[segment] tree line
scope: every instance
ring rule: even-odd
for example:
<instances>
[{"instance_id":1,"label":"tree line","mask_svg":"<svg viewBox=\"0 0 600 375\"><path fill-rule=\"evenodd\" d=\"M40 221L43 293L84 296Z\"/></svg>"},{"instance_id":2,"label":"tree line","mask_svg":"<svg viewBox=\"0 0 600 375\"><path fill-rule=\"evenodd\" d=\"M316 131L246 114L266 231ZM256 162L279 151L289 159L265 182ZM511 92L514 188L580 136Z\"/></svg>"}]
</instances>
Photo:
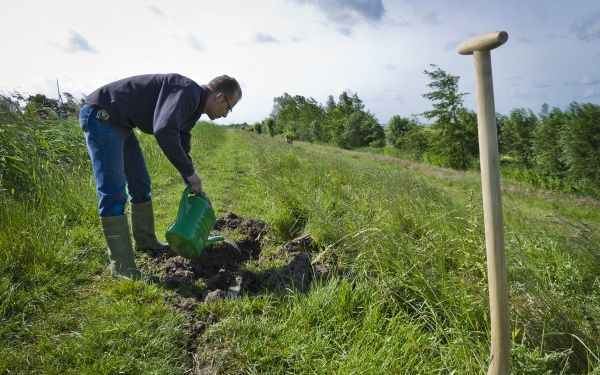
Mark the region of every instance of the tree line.
<instances>
[{"instance_id":1,"label":"tree line","mask_svg":"<svg viewBox=\"0 0 600 375\"><path fill-rule=\"evenodd\" d=\"M331 95L324 107L312 98L307 98L298 95L292 96L286 93L279 97L275 98L271 117L264 122L264 130L272 135L282 134L288 138L305 141L332 144L347 149L351 149L366 146L380 147L385 145L385 132L373 114L365 110L364 104L356 94L350 95L344 91L336 102Z\"/></svg>"},{"instance_id":2,"label":"tree line","mask_svg":"<svg viewBox=\"0 0 600 375\"><path fill-rule=\"evenodd\" d=\"M395 115L385 124L380 124L358 96L345 91L335 100L332 94L324 105L311 98L285 93L275 99L269 118L250 127L240 126L257 132L283 136L290 141L296 140L334 145L346 149L367 148L371 151L395 154L408 159L461 170L478 169L479 158L476 113L466 108L462 99L468 94L459 91L459 77L452 75L435 65L431 65L429 70L423 70L429 79L429 92L422 95L431 101L433 108L419 115L429 120L431 124L422 124L417 116L407 117ZM600 198L600 105L574 102L564 109L544 104L538 114L527 108L515 108L508 115L496 114L502 173L537 187L579 192ZM65 91L58 99L49 98L42 94L24 96L18 93L0 96L0 116L4 118L18 114L28 118L50 119L77 116L83 99L78 100Z\"/></svg>"},{"instance_id":3,"label":"tree line","mask_svg":"<svg viewBox=\"0 0 600 375\"><path fill-rule=\"evenodd\" d=\"M275 98L271 114L267 119L249 128L254 131L274 135L280 134L289 139L330 144L346 149L362 148L379 149L392 148L403 157L459 170L478 169L479 157L476 113L466 108L462 99L468 94L459 91L459 77L452 75L435 65L431 65L429 70L424 71L430 81L427 85L429 89L423 96L431 101L433 107L420 115L432 122L423 125L416 116L408 117L394 115L387 124L380 124L372 113L367 110L358 95L344 92L335 100L331 94L324 106L314 99L286 93ZM515 108L508 115L496 114L502 173L535 186L567 191L573 191L600 197L600 105L573 102L565 110L545 104L537 115L531 109Z\"/></svg>"},{"instance_id":4,"label":"tree line","mask_svg":"<svg viewBox=\"0 0 600 375\"><path fill-rule=\"evenodd\" d=\"M28 95L26 96L18 92L14 92L9 94L0 94L0 115L2 118L18 116L24 116L25 118L45 120L49 119L74 117L78 116L79 110L84 103L84 99L77 100L73 95L67 92L60 94L58 99L49 98L43 94Z\"/></svg>"}]
</instances>

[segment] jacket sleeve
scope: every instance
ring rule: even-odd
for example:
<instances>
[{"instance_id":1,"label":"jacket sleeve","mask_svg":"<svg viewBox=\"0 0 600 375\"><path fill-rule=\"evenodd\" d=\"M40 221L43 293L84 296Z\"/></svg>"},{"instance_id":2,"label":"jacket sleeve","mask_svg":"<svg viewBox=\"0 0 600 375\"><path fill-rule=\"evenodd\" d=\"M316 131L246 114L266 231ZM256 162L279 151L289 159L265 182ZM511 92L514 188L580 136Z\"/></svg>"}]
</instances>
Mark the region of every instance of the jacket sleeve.
<instances>
[{"instance_id":1,"label":"jacket sleeve","mask_svg":"<svg viewBox=\"0 0 600 375\"><path fill-rule=\"evenodd\" d=\"M183 87L164 86L161 90L154 113L153 126L153 132L158 144L168 159L184 178L194 174L194 167L191 159L189 156L191 135L189 127L184 125L189 123L197 104L196 98Z\"/></svg>"},{"instance_id":2,"label":"jacket sleeve","mask_svg":"<svg viewBox=\"0 0 600 375\"><path fill-rule=\"evenodd\" d=\"M191 162L192 160L190 155L191 147L191 128L188 128L183 130L180 134L181 140L181 144L187 157Z\"/></svg>"}]
</instances>

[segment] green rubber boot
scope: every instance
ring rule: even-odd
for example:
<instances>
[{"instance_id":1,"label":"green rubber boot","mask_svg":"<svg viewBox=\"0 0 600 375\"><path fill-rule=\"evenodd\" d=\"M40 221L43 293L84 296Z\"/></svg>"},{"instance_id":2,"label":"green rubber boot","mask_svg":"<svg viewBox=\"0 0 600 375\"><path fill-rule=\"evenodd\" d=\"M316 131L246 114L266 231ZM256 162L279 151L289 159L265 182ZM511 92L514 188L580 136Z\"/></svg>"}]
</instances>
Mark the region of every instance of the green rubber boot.
<instances>
[{"instance_id":1,"label":"green rubber boot","mask_svg":"<svg viewBox=\"0 0 600 375\"><path fill-rule=\"evenodd\" d=\"M117 278L140 279L142 275L141 271L137 267L135 263L127 217L126 215L118 215L120 216L101 217L103 231L108 248L108 252L110 263L111 275Z\"/></svg>"},{"instance_id":2,"label":"green rubber boot","mask_svg":"<svg viewBox=\"0 0 600 375\"><path fill-rule=\"evenodd\" d=\"M135 242L135 249L137 250L159 252L157 253L167 252L170 248L168 245L160 243L157 239L155 233L153 208L151 200L143 203L131 204L131 216L133 237Z\"/></svg>"}]
</instances>

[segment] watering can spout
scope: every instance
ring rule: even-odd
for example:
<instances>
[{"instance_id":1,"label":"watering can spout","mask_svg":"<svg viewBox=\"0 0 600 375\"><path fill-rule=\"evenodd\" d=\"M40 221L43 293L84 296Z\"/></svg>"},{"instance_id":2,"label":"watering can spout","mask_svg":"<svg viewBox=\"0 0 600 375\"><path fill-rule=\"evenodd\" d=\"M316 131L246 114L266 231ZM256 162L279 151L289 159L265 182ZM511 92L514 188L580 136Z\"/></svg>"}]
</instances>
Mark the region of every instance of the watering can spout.
<instances>
[{"instance_id":1,"label":"watering can spout","mask_svg":"<svg viewBox=\"0 0 600 375\"><path fill-rule=\"evenodd\" d=\"M176 253L181 256L190 259L195 259L199 257L206 246L225 239L221 236L215 236L209 237L210 232L216 222L215 214L210 201L204 192L190 195L188 186L183 191L176 219L168 229L165 236L167 240Z\"/></svg>"}]
</instances>

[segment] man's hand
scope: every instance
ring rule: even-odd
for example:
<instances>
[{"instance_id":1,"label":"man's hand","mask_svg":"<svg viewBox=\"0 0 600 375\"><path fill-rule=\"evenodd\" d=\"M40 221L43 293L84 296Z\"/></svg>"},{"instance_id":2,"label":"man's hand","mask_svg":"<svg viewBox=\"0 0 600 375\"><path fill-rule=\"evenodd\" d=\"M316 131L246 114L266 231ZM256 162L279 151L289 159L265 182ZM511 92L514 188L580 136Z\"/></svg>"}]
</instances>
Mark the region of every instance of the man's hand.
<instances>
[{"instance_id":1,"label":"man's hand","mask_svg":"<svg viewBox=\"0 0 600 375\"><path fill-rule=\"evenodd\" d=\"M193 174L185 178L187 182L190 187L190 191L193 193L200 193L202 190L202 183L200 178L195 171Z\"/></svg>"}]
</instances>

